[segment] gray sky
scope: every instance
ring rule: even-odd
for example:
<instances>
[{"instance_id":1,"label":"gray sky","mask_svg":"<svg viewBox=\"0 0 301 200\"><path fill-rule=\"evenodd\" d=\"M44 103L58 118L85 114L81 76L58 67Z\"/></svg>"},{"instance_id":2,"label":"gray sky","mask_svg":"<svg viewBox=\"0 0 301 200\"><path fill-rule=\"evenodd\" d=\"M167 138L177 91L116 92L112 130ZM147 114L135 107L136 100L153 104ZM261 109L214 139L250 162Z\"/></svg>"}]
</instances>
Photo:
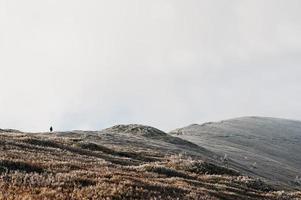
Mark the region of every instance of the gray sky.
<instances>
[{"instance_id":1,"label":"gray sky","mask_svg":"<svg viewBox=\"0 0 301 200\"><path fill-rule=\"evenodd\" d=\"M249 115L254 115L301 119L301 0L126 0L0 0L0 128L13 128L30 131L45 131L51 125L60 130L81 129L101 129L118 123L139 123L151 125L164 130L168 130L194 123L199 123Z\"/></svg>"}]
</instances>

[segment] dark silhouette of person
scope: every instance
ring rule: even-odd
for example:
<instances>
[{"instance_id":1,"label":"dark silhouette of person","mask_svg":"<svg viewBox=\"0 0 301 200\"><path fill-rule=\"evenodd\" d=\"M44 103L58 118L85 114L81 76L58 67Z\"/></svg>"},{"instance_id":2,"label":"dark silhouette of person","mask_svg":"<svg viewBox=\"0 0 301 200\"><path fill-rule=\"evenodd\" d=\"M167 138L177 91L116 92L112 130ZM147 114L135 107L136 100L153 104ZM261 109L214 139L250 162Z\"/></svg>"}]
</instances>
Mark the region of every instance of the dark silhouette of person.
<instances>
[{"instance_id":1,"label":"dark silhouette of person","mask_svg":"<svg viewBox=\"0 0 301 200\"><path fill-rule=\"evenodd\" d=\"M53 131L53 127L51 125L50 130L51 133Z\"/></svg>"}]
</instances>

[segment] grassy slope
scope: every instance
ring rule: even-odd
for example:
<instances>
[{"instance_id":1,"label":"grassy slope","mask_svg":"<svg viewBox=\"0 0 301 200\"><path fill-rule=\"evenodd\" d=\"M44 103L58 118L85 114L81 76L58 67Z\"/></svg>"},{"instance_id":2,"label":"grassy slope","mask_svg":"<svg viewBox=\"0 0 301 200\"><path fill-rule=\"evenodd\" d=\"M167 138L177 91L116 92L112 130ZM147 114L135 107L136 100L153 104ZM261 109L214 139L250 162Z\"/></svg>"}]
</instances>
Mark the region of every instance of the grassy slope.
<instances>
[{"instance_id":1,"label":"grassy slope","mask_svg":"<svg viewBox=\"0 0 301 200\"><path fill-rule=\"evenodd\" d=\"M257 176L265 179L272 183L283 185L288 185L293 186L295 177L301 175L301 122L297 121L269 118L251 117L240 118L213 123L208 123L201 125L193 125L174 131L180 138L196 142L197 144L222 155L226 154L234 161L241 164L241 170L248 174Z\"/></svg>"},{"instance_id":2,"label":"grassy slope","mask_svg":"<svg viewBox=\"0 0 301 200\"><path fill-rule=\"evenodd\" d=\"M274 191L271 187L256 179L242 176L236 171L210 163L209 157L213 155L211 152L185 141L177 139L155 129L135 126L131 127L116 127L99 132L76 132L49 134L34 134L7 132L0 132L0 199L140 199L255 199L301 199L301 193L295 193Z\"/></svg>"}]
</instances>

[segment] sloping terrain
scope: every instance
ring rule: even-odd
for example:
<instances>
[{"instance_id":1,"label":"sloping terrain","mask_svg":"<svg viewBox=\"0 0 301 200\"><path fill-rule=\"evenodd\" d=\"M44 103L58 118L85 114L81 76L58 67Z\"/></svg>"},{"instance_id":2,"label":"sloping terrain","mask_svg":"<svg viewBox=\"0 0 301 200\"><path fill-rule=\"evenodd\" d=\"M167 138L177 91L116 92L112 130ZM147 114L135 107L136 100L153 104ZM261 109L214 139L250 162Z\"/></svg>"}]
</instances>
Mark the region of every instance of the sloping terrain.
<instances>
[{"instance_id":1,"label":"sloping terrain","mask_svg":"<svg viewBox=\"0 0 301 200\"><path fill-rule=\"evenodd\" d=\"M214 153L185 140L171 136L155 128L138 125L120 125L98 132L88 132L82 131L47 133L24 133L11 130L0 132L0 199L69 199L204 199L209 200L224 199L228 200L237 199L301 199L301 192L291 192L277 191L271 186L258 179L242 176L238 171L222 166L216 161L209 158L216 157Z\"/></svg>"},{"instance_id":2,"label":"sloping terrain","mask_svg":"<svg viewBox=\"0 0 301 200\"><path fill-rule=\"evenodd\" d=\"M253 117L244 117L213 123L206 123L201 125L195 124L171 132L171 134L176 135L181 138L193 142L233 161L242 165L243 167L242 171L246 174L263 178L274 184L296 186L300 185L301 167L301 122L297 121L271 118Z\"/></svg>"}]
</instances>

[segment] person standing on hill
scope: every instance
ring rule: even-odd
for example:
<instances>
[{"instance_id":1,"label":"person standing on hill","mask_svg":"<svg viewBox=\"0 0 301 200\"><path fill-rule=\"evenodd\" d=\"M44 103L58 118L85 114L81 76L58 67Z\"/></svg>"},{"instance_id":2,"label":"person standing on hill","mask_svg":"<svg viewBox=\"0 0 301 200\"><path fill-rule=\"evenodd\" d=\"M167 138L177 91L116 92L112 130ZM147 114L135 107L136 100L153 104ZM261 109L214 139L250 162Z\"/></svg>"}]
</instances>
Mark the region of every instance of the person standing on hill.
<instances>
[{"instance_id":1,"label":"person standing on hill","mask_svg":"<svg viewBox=\"0 0 301 200\"><path fill-rule=\"evenodd\" d=\"M50 132L53 132L53 127L51 126L50 128Z\"/></svg>"}]
</instances>

